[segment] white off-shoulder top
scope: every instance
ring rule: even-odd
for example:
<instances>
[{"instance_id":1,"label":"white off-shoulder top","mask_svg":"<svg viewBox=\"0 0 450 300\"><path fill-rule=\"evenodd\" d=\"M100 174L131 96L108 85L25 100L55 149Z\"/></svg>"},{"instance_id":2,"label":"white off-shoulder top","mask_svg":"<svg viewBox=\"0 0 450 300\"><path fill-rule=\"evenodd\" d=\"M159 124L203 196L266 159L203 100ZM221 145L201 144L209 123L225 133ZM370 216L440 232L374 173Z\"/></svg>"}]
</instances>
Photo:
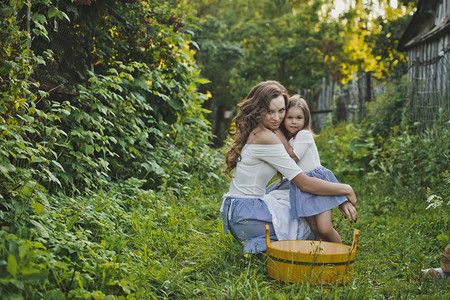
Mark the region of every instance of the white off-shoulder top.
<instances>
[{"instance_id":1,"label":"white off-shoulder top","mask_svg":"<svg viewBox=\"0 0 450 300\"><path fill-rule=\"evenodd\" d=\"M278 171L284 176L291 180L296 176L304 171L302 170L289 155L282 144L246 144L241 151L241 159L238 163L234 171L228 194L231 195L259 198L263 198L268 183Z\"/></svg>"}]
</instances>

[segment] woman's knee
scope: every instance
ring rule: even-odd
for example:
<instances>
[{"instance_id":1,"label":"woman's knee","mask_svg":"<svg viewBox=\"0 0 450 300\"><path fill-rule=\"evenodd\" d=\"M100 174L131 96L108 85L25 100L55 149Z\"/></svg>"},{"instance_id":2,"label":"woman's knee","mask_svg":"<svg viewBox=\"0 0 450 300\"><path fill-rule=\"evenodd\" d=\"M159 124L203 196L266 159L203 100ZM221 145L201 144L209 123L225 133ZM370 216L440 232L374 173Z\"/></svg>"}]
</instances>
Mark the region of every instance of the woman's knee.
<instances>
[{"instance_id":1,"label":"woman's knee","mask_svg":"<svg viewBox=\"0 0 450 300\"><path fill-rule=\"evenodd\" d=\"M237 239L242 242L253 238L260 237L265 237L265 225L269 225L270 237L274 236L276 237L272 222L270 223L258 220L245 220L244 222L236 223L230 226L231 230L230 230Z\"/></svg>"}]
</instances>

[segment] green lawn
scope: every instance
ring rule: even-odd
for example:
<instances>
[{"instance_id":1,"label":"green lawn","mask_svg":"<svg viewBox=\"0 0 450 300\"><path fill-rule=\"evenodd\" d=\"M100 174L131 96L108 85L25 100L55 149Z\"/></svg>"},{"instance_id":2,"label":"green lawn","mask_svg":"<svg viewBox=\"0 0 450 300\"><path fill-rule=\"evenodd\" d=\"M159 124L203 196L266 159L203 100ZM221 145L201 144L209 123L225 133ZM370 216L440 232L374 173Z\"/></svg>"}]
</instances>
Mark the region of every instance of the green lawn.
<instances>
[{"instance_id":1,"label":"green lawn","mask_svg":"<svg viewBox=\"0 0 450 300\"><path fill-rule=\"evenodd\" d=\"M185 295L189 297L200 297L220 299L304 299L308 297L312 299L325 298L348 299L444 299L450 297L450 284L444 281L436 282L421 272L422 268L438 267L443 248L442 242L436 237L448 235L450 231L449 212L442 207L438 209L425 209L427 205L425 199L416 199L413 192L404 194L401 198L381 197L365 189L358 189L359 204L358 209L359 215L357 224L351 224L342 218L338 209L334 213L334 222L345 243L351 245L354 228L360 229L354 276L350 283L342 286L311 286L307 284L295 284L279 282L268 277L266 267L267 256L263 254L253 256L249 259L244 258L236 241L230 237L222 235L221 222L214 218L202 218L197 224L197 237L206 233L208 237L201 238L202 242L191 250L201 254L202 259L192 272L195 279L186 290L199 292ZM200 198L205 203L200 206L208 208L202 214L210 216L217 212L220 204L220 193Z\"/></svg>"}]
</instances>

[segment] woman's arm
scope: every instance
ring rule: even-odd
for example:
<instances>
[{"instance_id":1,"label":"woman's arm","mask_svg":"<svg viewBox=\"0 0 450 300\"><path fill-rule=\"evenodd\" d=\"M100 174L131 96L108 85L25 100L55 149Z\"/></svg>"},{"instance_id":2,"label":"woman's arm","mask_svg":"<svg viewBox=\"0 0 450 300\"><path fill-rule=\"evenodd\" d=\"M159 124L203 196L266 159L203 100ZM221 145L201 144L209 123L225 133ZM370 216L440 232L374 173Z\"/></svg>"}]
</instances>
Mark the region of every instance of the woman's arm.
<instances>
[{"instance_id":1,"label":"woman's arm","mask_svg":"<svg viewBox=\"0 0 450 300\"><path fill-rule=\"evenodd\" d=\"M292 179L292 180L301 190L310 193L321 195L345 195L351 203L356 207L357 199L354 191L350 185L338 183L328 182L317 178L309 177L305 173L301 173Z\"/></svg>"},{"instance_id":2,"label":"woman's arm","mask_svg":"<svg viewBox=\"0 0 450 300\"><path fill-rule=\"evenodd\" d=\"M340 205L340 210L350 222L356 221L356 208L352 203L356 204L357 201L355 193L350 185L337 183L328 182L317 178L309 177L303 173L294 161L290 160L288 154L282 145L280 145L282 150L276 155L270 154L270 156L263 155L259 158L271 165L287 177L291 179L298 187L304 191L320 195L346 195L350 202L346 202ZM252 143L257 144L280 144L280 139L270 130L263 130L260 134L256 134ZM292 174L291 176L287 175L288 173ZM276 151L280 151L279 147Z\"/></svg>"}]
</instances>

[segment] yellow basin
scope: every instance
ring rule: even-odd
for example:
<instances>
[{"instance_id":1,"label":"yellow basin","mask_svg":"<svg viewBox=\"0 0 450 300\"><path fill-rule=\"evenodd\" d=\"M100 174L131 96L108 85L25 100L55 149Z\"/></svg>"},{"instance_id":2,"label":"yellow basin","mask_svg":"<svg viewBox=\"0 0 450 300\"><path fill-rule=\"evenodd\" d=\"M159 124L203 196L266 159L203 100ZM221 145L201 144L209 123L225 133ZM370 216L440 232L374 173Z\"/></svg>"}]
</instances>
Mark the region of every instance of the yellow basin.
<instances>
[{"instance_id":1,"label":"yellow basin","mask_svg":"<svg viewBox=\"0 0 450 300\"><path fill-rule=\"evenodd\" d=\"M319 241L305 240L286 240L270 242L269 235L269 226L266 224L266 237L268 261L268 275L272 278L283 281L295 283L301 283L308 282L313 285L326 284L344 284L351 280L354 270L355 259L359 230L355 228L352 246L348 246L343 244Z\"/></svg>"}]
</instances>

